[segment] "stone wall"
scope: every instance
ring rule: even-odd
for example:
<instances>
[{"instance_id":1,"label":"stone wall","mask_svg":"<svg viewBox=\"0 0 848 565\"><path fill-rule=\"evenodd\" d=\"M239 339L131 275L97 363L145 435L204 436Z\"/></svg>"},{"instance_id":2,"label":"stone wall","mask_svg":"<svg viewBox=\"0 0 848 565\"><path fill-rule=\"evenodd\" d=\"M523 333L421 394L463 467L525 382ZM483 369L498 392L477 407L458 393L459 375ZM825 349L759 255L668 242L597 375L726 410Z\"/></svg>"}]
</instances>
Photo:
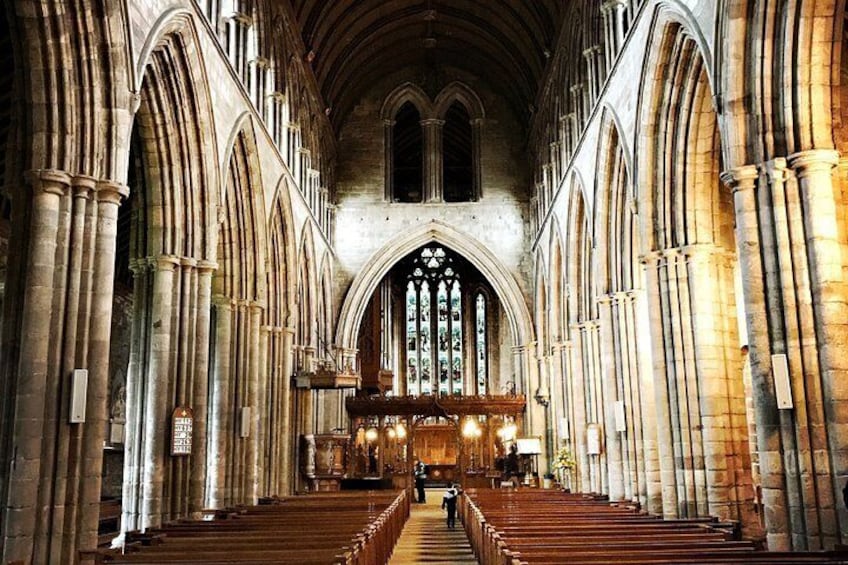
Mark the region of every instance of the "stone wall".
<instances>
[{"instance_id":1,"label":"stone wall","mask_svg":"<svg viewBox=\"0 0 848 565\"><path fill-rule=\"evenodd\" d=\"M418 204L384 202L384 159L383 122L380 111L386 96L401 84L418 79L413 69L385 77L362 98L339 133L339 160L337 172L338 209L336 219L337 246L336 295L341 302L353 278L372 255L398 235L436 220L444 222L479 241L499 259L515 278L527 298L532 262L528 252L530 238L527 205L529 181L524 149L525 131L502 99L493 93L483 81L449 69L442 75L443 87L455 80L465 83L481 97L485 112L482 137L482 197L479 202Z\"/></svg>"}]
</instances>

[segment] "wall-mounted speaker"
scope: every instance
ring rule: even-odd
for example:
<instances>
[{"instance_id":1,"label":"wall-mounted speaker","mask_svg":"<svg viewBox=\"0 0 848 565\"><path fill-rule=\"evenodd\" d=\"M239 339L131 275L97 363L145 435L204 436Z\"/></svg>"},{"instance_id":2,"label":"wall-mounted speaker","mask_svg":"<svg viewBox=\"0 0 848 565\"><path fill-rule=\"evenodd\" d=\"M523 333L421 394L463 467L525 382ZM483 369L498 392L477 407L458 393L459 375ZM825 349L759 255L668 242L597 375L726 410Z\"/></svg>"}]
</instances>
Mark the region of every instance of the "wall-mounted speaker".
<instances>
[{"instance_id":1,"label":"wall-mounted speaker","mask_svg":"<svg viewBox=\"0 0 848 565\"><path fill-rule=\"evenodd\" d=\"M248 438L250 434L251 414L251 409L248 405L240 408L240 438Z\"/></svg>"},{"instance_id":2,"label":"wall-mounted speaker","mask_svg":"<svg viewBox=\"0 0 848 565\"><path fill-rule=\"evenodd\" d=\"M586 451L588 455L600 455L601 451L600 434L600 426L597 424L589 424L587 427L587 442Z\"/></svg>"},{"instance_id":3,"label":"wall-mounted speaker","mask_svg":"<svg viewBox=\"0 0 848 565\"><path fill-rule=\"evenodd\" d=\"M794 408L787 357L785 354L775 354L771 357L777 404L779 409L790 409Z\"/></svg>"},{"instance_id":4,"label":"wall-mounted speaker","mask_svg":"<svg viewBox=\"0 0 848 565\"><path fill-rule=\"evenodd\" d=\"M613 406L613 410L615 422L615 430L618 432L625 432L627 428L626 427L625 413L624 406L624 402L619 400L614 402Z\"/></svg>"},{"instance_id":5,"label":"wall-mounted speaker","mask_svg":"<svg viewBox=\"0 0 848 565\"><path fill-rule=\"evenodd\" d=\"M570 429L568 420L565 418L561 418L559 421L559 436L561 440L566 440L570 439Z\"/></svg>"},{"instance_id":6,"label":"wall-mounted speaker","mask_svg":"<svg viewBox=\"0 0 848 565\"><path fill-rule=\"evenodd\" d=\"M87 369L74 369L71 376L71 389L70 402L69 423L73 424L78 423L85 423L88 371Z\"/></svg>"}]
</instances>

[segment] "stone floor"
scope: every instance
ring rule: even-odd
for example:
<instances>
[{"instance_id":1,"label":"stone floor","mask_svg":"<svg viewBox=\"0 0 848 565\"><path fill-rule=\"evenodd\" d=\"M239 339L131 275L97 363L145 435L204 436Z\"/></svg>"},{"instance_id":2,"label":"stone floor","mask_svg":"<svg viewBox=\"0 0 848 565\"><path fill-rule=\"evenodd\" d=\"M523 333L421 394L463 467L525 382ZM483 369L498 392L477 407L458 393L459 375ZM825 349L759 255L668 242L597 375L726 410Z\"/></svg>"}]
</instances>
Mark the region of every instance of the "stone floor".
<instances>
[{"instance_id":1,"label":"stone floor","mask_svg":"<svg viewBox=\"0 0 848 565\"><path fill-rule=\"evenodd\" d=\"M409 565L422 563L433 564L478 564L465 533L458 519L455 530L449 530L446 525L446 513L440 509L442 489L427 489L426 504L412 504L411 516L404 528L388 565Z\"/></svg>"}]
</instances>

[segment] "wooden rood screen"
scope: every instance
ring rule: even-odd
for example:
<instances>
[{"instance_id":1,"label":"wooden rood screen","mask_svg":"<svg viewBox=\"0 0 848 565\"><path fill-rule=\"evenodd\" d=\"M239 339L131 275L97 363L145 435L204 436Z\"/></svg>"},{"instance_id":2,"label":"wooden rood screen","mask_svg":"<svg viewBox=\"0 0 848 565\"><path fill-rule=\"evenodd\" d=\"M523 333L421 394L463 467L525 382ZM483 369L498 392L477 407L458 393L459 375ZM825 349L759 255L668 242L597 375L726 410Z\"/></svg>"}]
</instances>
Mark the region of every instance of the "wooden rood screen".
<instances>
[{"instance_id":1,"label":"wooden rood screen","mask_svg":"<svg viewBox=\"0 0 848 565\"><path fill-rule=\"evenodd\" d=\"M488 565L561 564L693 564L763 564L848 563L848 552L775 552L759 551L752 542L735 540L731 529L711 518L699 519L664 520L624 505L616 505L592 496L537 490L503 491L469 490L462 498L461 512L465 528L478 559Z\"/></svg>"},{"instance_id":2,"label":"wooden rood screen","mask_svg":"<svg viewBox=\"0 0 848 565\"><path fill-rule=\"evenodd\" d=\"M319 494L270 499L267 504L207 512L211 520L182 520L142 534L128 534L129 543L124 555L118 550L96 550L82 553L83 560L94 558L97 563L163 564L170 563L215 565L232 564L365 565L386 564L409 514L409 499L405 491L391 493L368 491L346 493Z\"/></svg>"}]
</instances>

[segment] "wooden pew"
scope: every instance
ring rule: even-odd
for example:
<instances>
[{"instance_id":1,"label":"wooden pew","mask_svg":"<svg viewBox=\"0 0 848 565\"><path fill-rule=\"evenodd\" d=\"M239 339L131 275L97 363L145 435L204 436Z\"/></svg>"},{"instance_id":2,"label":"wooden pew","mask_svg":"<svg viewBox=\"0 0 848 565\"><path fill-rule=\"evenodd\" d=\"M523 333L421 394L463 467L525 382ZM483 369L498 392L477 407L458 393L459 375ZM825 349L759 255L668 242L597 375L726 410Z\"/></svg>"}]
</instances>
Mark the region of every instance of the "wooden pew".
<instances>
[{"instance_id":1,"label":"wooden pew","mask_svg":"<svg viewBox=\"0 0 848 565\"><path fill-rule=\"evenodd\" d=\"M206 520L180 520L140 534L128 533L126 550L92 550L82 553L81 557L92 559L97 563L155 564L170 563L214 565L219 564L311 564L358 565L386 563L409 514L410 505L407 492L371 492L328 493L263 500L267 504L205 511Z\"/></svg>"},{"instance_id":2,"label":"wooden pew","mask_svg":"<svg viewBox=\"0 0 848 565\"><path fill-rule=\"evenodd\" d=\"M581 564L597 564L601 563L667 565L673 564L718 563L730 565L746 563L761 564L848 563L848 553L842 551L820 552L763 552L752 542L738 539L738 527L709 518L666 520L640 511L636 505L613 504L601 497L561 493L556 491L483 489L467 491L460 506L460 516L478 559L483 563L501 565L550 564L558 563Z\"/></svg>"}]
</instances>

